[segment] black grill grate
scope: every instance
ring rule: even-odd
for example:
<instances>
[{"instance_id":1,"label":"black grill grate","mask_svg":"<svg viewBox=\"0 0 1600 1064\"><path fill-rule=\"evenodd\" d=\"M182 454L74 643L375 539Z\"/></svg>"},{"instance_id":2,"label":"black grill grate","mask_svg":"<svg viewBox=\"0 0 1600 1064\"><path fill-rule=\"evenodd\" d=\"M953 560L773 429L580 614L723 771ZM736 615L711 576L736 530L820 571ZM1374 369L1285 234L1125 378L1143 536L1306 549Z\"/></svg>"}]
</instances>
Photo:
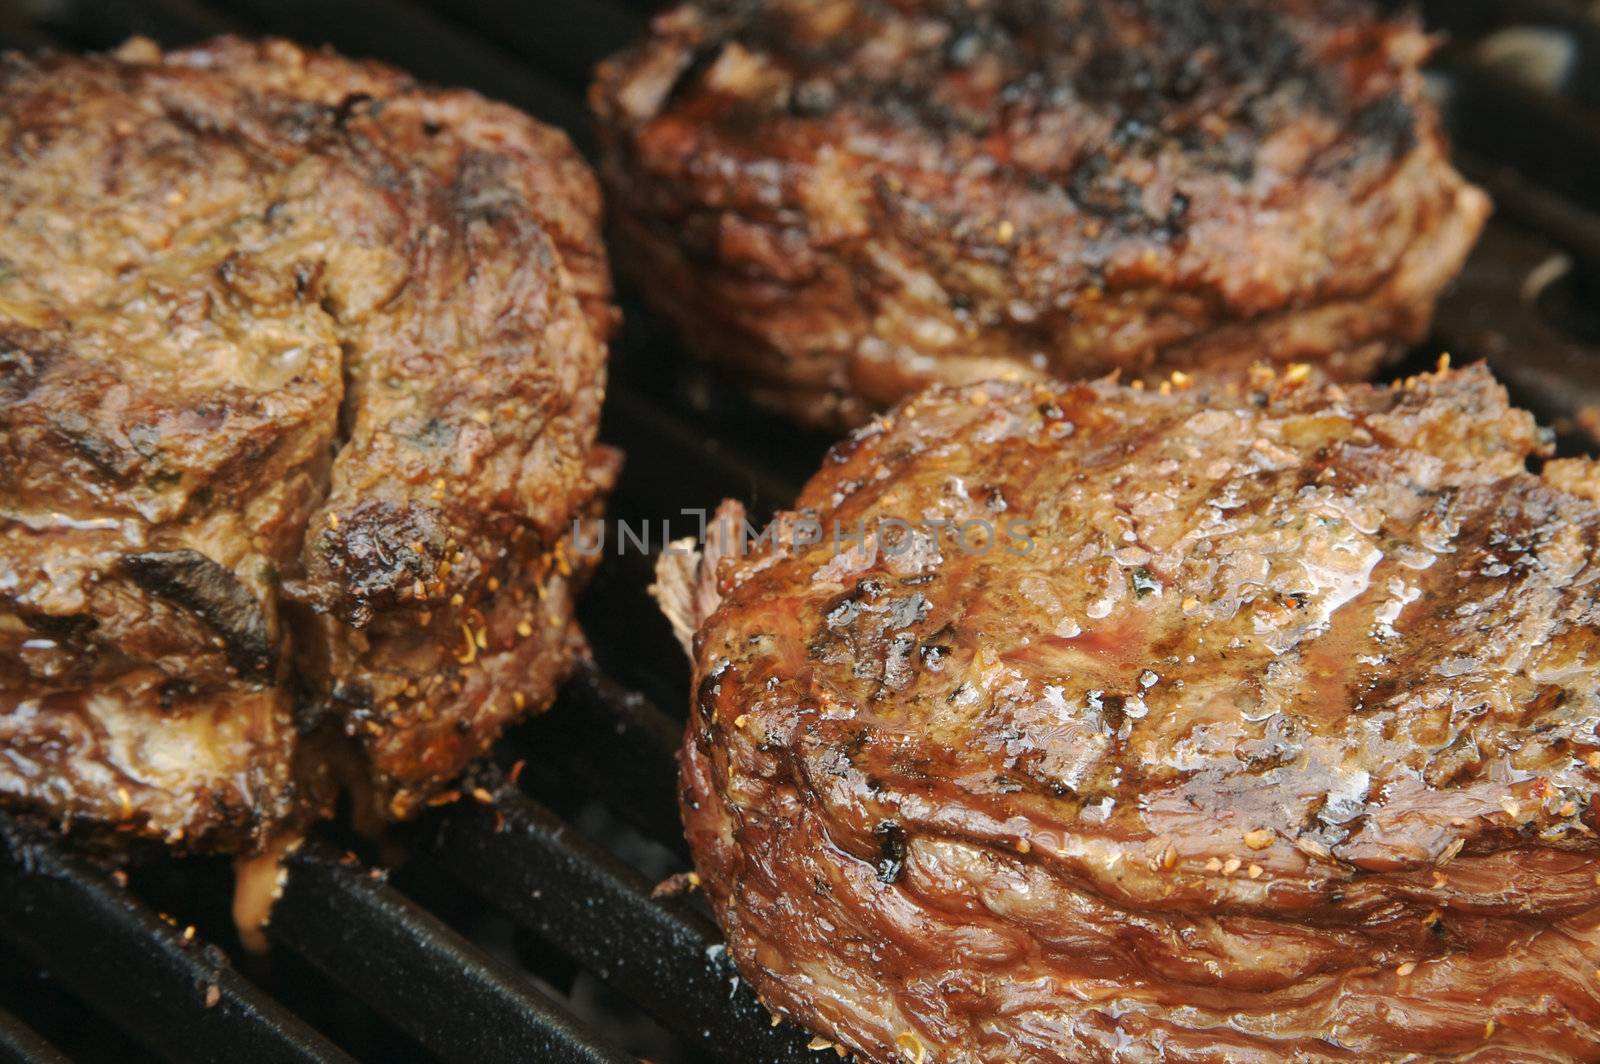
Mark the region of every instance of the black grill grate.
<instances>
[{"instance_id":1,"label":"black grill grate","mask_svg":"<svg viewBox=\"0 0 1600 1064\"><path fill-rule=\"evenodd\" d=\"M536 988L509 966L488 956L386 883L383 875L363 869L354 857L339 858L313 846L290 858L288 882L272 917L272 940L293 950L394 1024L454 1063L545 1060L556 1064L620 1064L630 1058L595 1032L587 1031L568 1009Z\"/></svg>"},{"instance_id":2,"label":"black grill grate","mask_svg":"<svg viewBox=\"0 0 1600 1064\"><path fill-rule=\"evenodd\" d=\"M0 1061L14 1064L63 1064L67 1059L62 1053L10 1013L0 1009Z\"/></svg>"},{"instance_id":3,"label":"black grill grate","mask_svg":"<svg viewBox=\"0 0 1600 1064\"><path fill-rule=\"evenodd\" d=\"M150 1048L174 1059L221 1059L243 1046L255 1060L286 1062L345 1062L349 1057L233 970L220 949L197 942L166 921L81 858L67 852L46 832L8 818L0 818L0 933L22 956L49 970L62 984L112 1021L136 1033Z\"/></svg>"},{"instance_id":4,"label":"black grill grate","mask_svg":"<svg viewBox=\"0 0 1600 1064\"><path fill-rule=\"evenodd\" d=\"M227 870L217 861L157 861L120 880L38 828L0 815L0 1061L61 1062L60 1045L79 1061L128 1059L132 1042L168 1060L297 1061L395 1060L616 1062L647 1050L655 1060L818 1061L793 1025L774 1026L728 964L713 926L693 898L653 898L651 878L616 854L664 868L686 868L675 806L674 752L682 722L655 707L683 704L687 669L646 595L647 559L609 556L580 610L598 662L571 680L553 712L512 732L476 781L492 802L464 801L397 833L408 860L392 878L373 870L398 855L368 853L366 863L322 839L294 855L270 932L277 948L267 962L237 952L226 912ZM1585 308L1600 262L1600 96L1600 24L1565 0L1425 0L1428 18L1457 35L1436 60L1435 76L1466 171L1496 194L1500 212L1453 294L1441 306L1435 340L1418 353L1422 365L1443 347L1462 360L1487 357L1523 403L1560 427L1565 448L1594 450L1600 431L1600 326ZM205 0L0 0L0 47L108 48L137 32L175 46L218 32L277 33L395 62L434 82L470 85L568 129L582 148L592 144L581 98L591 64L642 30L647 6L630 0L472 0L210 3ZM711 374L685 361L639 308L625 304L628 323L616 348L603 436L630 453L611 513L634 524L740 496L759 514L789 499L827 443L752 411ZM1487 62L1485 40L1513 25L1547 29L1567 59L1528 71ZM567 989L597 979L671 1034L645 1033L616 1009L579 1018Z\"/></svg>"}]
</instances>

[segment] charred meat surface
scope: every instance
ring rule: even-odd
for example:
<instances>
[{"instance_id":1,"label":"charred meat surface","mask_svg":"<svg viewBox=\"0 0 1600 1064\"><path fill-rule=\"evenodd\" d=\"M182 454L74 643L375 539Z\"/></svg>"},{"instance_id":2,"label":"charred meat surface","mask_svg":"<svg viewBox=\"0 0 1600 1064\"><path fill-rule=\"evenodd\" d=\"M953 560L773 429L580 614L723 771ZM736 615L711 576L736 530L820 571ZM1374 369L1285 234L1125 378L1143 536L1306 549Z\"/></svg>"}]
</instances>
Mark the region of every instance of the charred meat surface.
<instances>
[{"instance_id":1,"label":"charred meat surface","mask_svg":"<svg viewBox=\"0 0 1600 1064\"><path fill-rule=\"evenodd\" d=\"M1016 1062L1287 1060L1575 1061L1600 1057L1600 814L1600 464L1583 458L1544 462L1545 436L1481 368L1416 377L1395 386L1308 387L1289 376L1211 391L1014 382L932 389L845 439L765 542L715 541L711 563L667 555L658 591L693 628L694 702L682 759L683 811L700 876L740 968L769 1006L873 1061Z\"/></svg>"},{"instance_id":2,"label":"charred meat surface","mask_svg":"<svg viewBox=\"0 0 1600 1064\"><path fill-rule=\"evenodd\" d=\"M1364 377L1427 330L1435 297L1465 259L1487 213L1487 199L1452 171L1418 68L1430 44L1412 20L1384 18L1362 0L1112 0L825 0L706 0L659 15L647 40L602 66L591 96L604 144L602 172L639 286L695 347L739 373L757 400L815 425L850 426L928 382L1097 377L1114 370L1156 378L1197 367L1242 374L1262 350L1285 362L1317 361L1337 380Z\"/></svg>"},{"instance_id":3,"label":"charred meat surface","mask_svg":"<svg viewBox=\"0 0 1600 1064\"><path fill-rule=\"evenodd\" d=\"M168 55L139 40L108 56L5 56L0 71L0 801L194 846L249 850L326 795L329 747L359 747L387 812L406 815L520 714L546 705L581 642L570 617L576 570L562 547L575 519L592 515L614 472L615 455L594 444L612 310L593 179L561 133L469 92L423 88L396 70L280 42L221 39Z\"/></svg>"}]
</instances>

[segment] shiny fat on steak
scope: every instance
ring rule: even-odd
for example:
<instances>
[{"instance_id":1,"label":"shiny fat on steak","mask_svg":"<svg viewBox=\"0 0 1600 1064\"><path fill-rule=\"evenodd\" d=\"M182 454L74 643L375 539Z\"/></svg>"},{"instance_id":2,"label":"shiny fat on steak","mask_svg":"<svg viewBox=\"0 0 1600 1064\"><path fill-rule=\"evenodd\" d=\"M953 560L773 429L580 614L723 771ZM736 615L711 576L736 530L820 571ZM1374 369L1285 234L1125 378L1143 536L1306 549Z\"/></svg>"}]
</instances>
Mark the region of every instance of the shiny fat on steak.
<instances>
[{"instance_id":1,"label":"shiny fat on steak","mask_svg":"<svg viewBox=\"0 0 1600 1064\"><path fill-rule=\"evenodd\" d=\"M768 1006L872 1061L1005 1062L1292 1060L1572 1061L1600 1056L1600 887L1595 796L1600 789L1600 467L1588 459L1546 460L1546 437L1481 367L1418 377L1393 386L1310 387L1291 374L1240 388L1137 390L1104 384L993 384L928 390L839 443L771 539L743 552L725 536L701 559L665 555L657 589L693 644L693 706L681 758L683 812L697 869L738 966ZM997 544L957 546L946 530L965 521L997 528ZM801 521L867 532L860 544L788 533Z\"/></svg>"}]
</instances>

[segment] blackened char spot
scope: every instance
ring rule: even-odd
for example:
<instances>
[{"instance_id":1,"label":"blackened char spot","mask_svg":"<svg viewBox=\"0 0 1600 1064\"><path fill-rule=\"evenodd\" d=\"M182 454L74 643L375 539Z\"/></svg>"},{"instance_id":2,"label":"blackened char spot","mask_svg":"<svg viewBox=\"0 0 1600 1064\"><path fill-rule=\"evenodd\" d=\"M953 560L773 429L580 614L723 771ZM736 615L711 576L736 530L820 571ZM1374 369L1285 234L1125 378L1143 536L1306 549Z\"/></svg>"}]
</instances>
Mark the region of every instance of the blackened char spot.
<instances>
[{"instance_id":1,"label":"blackened char spot","mask_svg":"<svg viewBox=\"0 0 1600 1064\"><path fill-rule=\"evenodd\" d=\"M1387 159L1399 158L1411 152L1416 144L1417 115L1412 105L1397 92L1391 92L1363 107L1357 114L1354 121L1355 130L1362 140Z\"/></svg>"},{"instance_id":2,"label":"blackened char spot","mask_svg":"<svg viewBox=\"0 0 1600 1064\"><path fill-rule=\"evenodd\" d=\"M11 402L19 401L36 388L51 363L60 353L59 346L37 330L0 326L0 400Z\"/></svg>"},{"instance_id":3,"label":"blackened char spot","mask_svg":"<svg viewBox=\"0 0 1600 1064\"><path fill-rule=\"evenodd\" d=\"M1094 154L1085 159L1074 171L1068 183L1068 192L1081 211L1106 219L1136 225L1145 220L1142 207L1142 194L1138 186L1114 173L1111 160L1103 154Z\"/></svg>"},{"instance_id":4,"label":"blackened char spot","mask_svg":"<svg viewBox=\"0 0 1600 1064\"><path fill-rule=\"evenodd\" d=\"M879 859L876 865L876 874L879 881L886 884L893 883L898 877L902 869L907 852L907 836L903 829L892 821L883 821L876 826L874 834L879 844Z\"/></svg>"},{"instance_id":5,"label":"blackened char spot","mask_svg":"<svg viewBox=\"0 0 1600 1064\"><path fill-rule=\"evenodd\" d=\"M690 90L701 82L702 77L720 55L723 42L717 41L692 51L663 99L661 110L669 109L687 95Z\"/></svg>"},{"instance_id":6,"label":"blackened char spot","mask_svg":"<svg viewBox=\"0 0 1600 1064\"><path fill-rule=\"evenodd\" d=\"M30 627L42 633L64 640L71 640L81 637L98 628L100 621L96 618L85 614L57 615L40 613L27 618Z\"/></svg>"},{"instance_id":7,"label":"blackened char spot","mask_svg":"<svg viewBox=\"0 0 1600 1064\"><path fill-rule=\"evenodd\" d=\"M499 153L484 151L467 151L462 154L455 181L450 190L452 205L464 224L478 222L497 227L517 224L526 218L527 206L518 189L511 160Z\"/></svg>"},{"instance_id":8,"label":"blackened char spot","mask_svg":"<svg viewBox=\"0 0 1600 1064\"><path fill-rule=\"evenodd\" d=\"M49 420L50 431L62 446L74 452L108 477L119 480L126 478L133 473L137 459L126 450L121 449L98 430L91 419L78 411L64 410L51 413ZM171 482L171 474L164 478L157 474L159 479L150 486L159 487Z\"/></svg>"},{"instance_id":9,"label":"blackened char spot","mask_svg":"<svg viewBox=\"0 0 1600 1064\"><path fill-rule=\"evenodd\" d=\"M381 107L381 103L375 103L373 95L363 92L354 92L346 95L336 106L334 112L334 126L343 129L359 108L368 107L375 115Z\"/></svg>"},{"instance_id":10,"label":"blackened char spot","mask_svg":"<svg viewBox=\"0 0 1600 1064\"><path fill-rule=\"evenodd\" d=\"M196 550L184 549L125 555L120 561L123 569L133 581L148 592L192 612L221 637L229 663L244 677L266 682L273 678L278 654L269 637L266 619L260 604L232 571Z\"/></svg>"},{"instance_id":11,"label":"blackened char spot","mask_svg":"<svg viewBox=\"0 0 1600 1064\"><path fill-rule=\"evenodd\" d=\"M194 697L198 692L198 687L191 681L183 679L171 679L162 683L158 689L158 704L162 710L171 710L181 700Z\"/></svg>"},{"instance_id":12,"label":"blackened char spot","mask_svg":"<svg viewBox=\"0 0 1600 1064\"><path fill-rule=\"evenodd\" d=\"M334 683L331 692L331 699L337 705L350 709L361 709L370 708L372 704L372 692L370 687L363 683L355 683L339 680Z\"/></svg>"},{"instance_id":13,"label":"blackened char spot","mask_svg":"<svg viewBox=\"0 0 1600 1064\"><path fill-rule=\"evenodd\" d=\"M413 590L419 583L424 586L424 601L446 555L448 535L440 514L431 508L370 498L342 516L338 525L323 530L317 542L340 594L338 602L320 602L353 627L364 627L370 620L375 606L393 606L409 599L418 600Z\"/></svg>"}]
</instances>

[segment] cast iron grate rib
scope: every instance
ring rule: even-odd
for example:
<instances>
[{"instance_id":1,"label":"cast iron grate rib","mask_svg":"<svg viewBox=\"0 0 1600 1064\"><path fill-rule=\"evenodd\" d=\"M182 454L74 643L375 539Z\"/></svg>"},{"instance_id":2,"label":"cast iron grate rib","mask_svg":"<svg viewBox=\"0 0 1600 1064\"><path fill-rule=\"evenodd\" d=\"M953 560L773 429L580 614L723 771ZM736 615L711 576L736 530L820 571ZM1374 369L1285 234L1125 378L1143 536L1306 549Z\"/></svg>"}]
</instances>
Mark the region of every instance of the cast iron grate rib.
<instances>
[{"instance_id":1,"label":"cast iron grate rib","mask_svg":"<svg viewBox=\"0 0 1600 1064\"><path fill-rule=\"evenodd\" d=\"M0 1062L7 1064L62 1064L68 1059L41 1036L8 1012L0 1008Z\"/></svg>"},{"instance_id":2,"label":"cast iron grate rib","mask_svg":"<svg viewBox=\"0 0 1600 1064\"><path fill-rule=\"evenodd\" d=\"M473 783L485 801L465 800L403 833L411 858L404 885L322 841L293 855L270 934L278 951L269 965L205 943L228 941L226 920L210 919L203 935L158 915L168 894L125 884L45 830L0 814L0 958L21 957L71 1009L45 1007L30 981L0 979L0 1061L66 1061L53 1042L88 1059L116 1059L78 1036L83 1020L125 1031L153 1054L176 1061L350 1061L349 1054L457 1061L617 1062L632 1059L598 1021L583 1018L515 961L528 958L550 983L591 972L677 1037L677 1059L749 1063L822 1060L793 1025L775 1026L732 970L712 924L692 898L655 898L650 879L573 825L586 809L601 806L679 868L687 867L675 807L674 753L682 721L657 709L683 703L687 669L645 594L648 559L608 556L582 610L599 665L579 670L552 713L513 732ZM1529 277L1556 277L1579 293L1600 268L1600 203L1590 161L1600 159L1600 116L1582 106L1600 101L1600 26L1559 0L1428 0L1426 16L1459 36L1435 67L1464 168L1495 192L1501 212L1439 316L1432 352L1446 346L1461 361L1487 356L1521 401L1564 428L1567 447L1595 448L1573 424L1586 406L1600 412L1600 356L1587 323L1559 316ZM358 0L336 5L300 0L247 0L224 7L201 0L0 0L0 47L108 48L137 32L176 46L218 32L277 33L395 62L432 81L472 86L568 129L582 148L592 144L581 100L589 67L643 29L650 5L634 0L555 0L535 6L508 0ZM753 412L709 374L684 362L631 305L627 329L617 347L603 436L630 452L612 514L637 523L738 495L761 514L789 499L826 444ZM1558 93L1480 63L1473 42L1511 24L1553 29L1571 44L1573 60ZM463 931L487 919L523 929L510 955ZM385 1028L376 1040L362 1036L364 1024Z\"/></svg>"},{"instance_id":3,"label":"cast iron grate rib","mask_svg":"<svg viewBox=\"0 0 1600 1064\"><path fill-rule=\"evenodd\" d=\"M135 1032L150 1049L174 1059L221 1059L235 1053L260 1061L342 1064L352 1059L234 971L220 950L196 941L162 919L84 859L66 851L47 831L0 815L0 935L22 955L56 975L74 993L118 1025Z\"/></svg>"},{"instance_id":4,"label":"cast iron grate rib","mask_svg":"<svg viewBox=\"0 0 1600 1064\"><path fill-rule=\"evenodd\" d=\"M362 868L356 858L333 855L313 843L291 857L282 897L275 907L270 931L273 942L296 951L336 982L446 1060L467 1064L489 1061L547 1061L553 1064L621 1064L631 1059L504 963L489 957L387 884L382 874Z\"/></svg>"}]
</instances>

